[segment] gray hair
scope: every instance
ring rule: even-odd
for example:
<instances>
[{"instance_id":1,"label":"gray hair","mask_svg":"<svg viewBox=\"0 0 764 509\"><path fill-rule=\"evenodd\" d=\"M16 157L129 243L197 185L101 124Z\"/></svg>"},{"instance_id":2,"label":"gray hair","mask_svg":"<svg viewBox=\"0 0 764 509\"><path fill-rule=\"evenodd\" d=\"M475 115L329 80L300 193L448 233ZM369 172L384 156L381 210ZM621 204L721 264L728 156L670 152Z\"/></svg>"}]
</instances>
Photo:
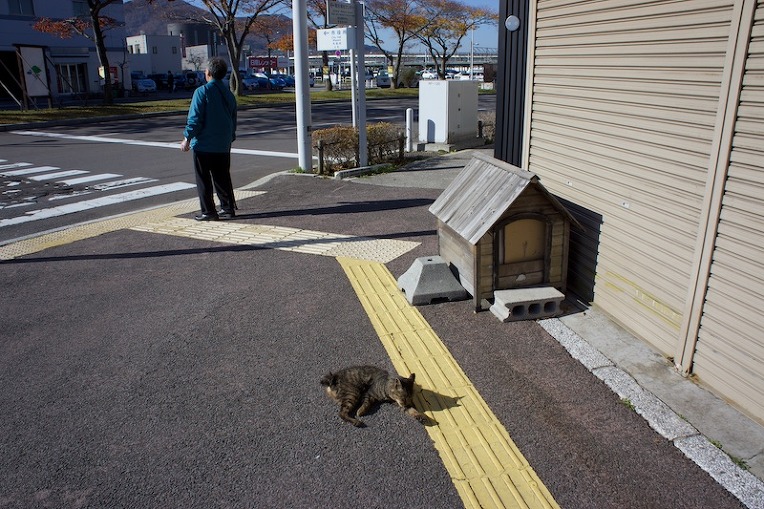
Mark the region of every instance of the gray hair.
<instances>
[{"instance_id":1,"label":"gray hair","mask_svg":"<svg viewBox=\"0 0 764 509\"><path fill-rule=\"evenodd\" d=\"M219 80L224 78L227 72L227 66L226 61L219 57L214 57L208 61L207 69L212 78Z\"/></svg>"}]
</instances>

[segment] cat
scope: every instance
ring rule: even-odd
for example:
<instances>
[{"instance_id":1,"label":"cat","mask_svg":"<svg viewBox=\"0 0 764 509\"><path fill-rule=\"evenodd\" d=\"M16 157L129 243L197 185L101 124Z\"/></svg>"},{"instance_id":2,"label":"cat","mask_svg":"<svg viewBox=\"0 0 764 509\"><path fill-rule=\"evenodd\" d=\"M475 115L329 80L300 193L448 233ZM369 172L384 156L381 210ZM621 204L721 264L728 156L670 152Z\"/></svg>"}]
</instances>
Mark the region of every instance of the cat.
<instances>
[{"instance_id":1,"label":"cat","mask_svg":"<svg viewBox=\"0 0 764 509\"><path fill-rule=\"evenodd\" d=\"M393 401L403 408L405 413L423 423L430 423L429 418L416 410L413 406L412 400L415 376L413 373L407 378L392 376L385 370L372 366L365 365L345 368L339 371L325 375L320 382L325 388L327 395L340 404L339 417L357 427L366 426L358 417L365 415L376 403L387 401Z\"/></svg>"}]
</instances>

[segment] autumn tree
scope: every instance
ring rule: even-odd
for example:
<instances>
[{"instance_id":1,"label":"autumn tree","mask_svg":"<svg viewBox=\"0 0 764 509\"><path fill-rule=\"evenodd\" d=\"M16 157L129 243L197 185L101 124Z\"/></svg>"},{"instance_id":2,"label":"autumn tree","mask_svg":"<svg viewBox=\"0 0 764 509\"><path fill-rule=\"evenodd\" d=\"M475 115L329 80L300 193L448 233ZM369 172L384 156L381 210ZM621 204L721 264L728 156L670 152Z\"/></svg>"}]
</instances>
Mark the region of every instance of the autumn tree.
<instances>
[{"instance_id":1,"label":"autumn tree","mask_svg":"<svg viewBox=\"0 0 764 509\"><path fill-rule=\"evenodd\" d=\"M366 38L383 53L394 70L391 84L392 88L397 88L400 78L403 53L407 45L419 38L419 34L427 28L433 21L435 17L427 17L427 13L418 1L404 0L367 0L365 21L366 29ZM391 52L384 47L385 41L382 36L383 30L388 30L396 35L395 49Z\"/></svg>"},{"instance_id":2,"label":"autumn tree","mask_svg":"<svg viewBox=\"0 0 764 509\"><path fill-rule=\"evenodd\" d=\"M99 63L104 70L104 104L112 104L112 83L109 71L110 67L104 39L104 31L119 24L115 19L103 14L104 9L111 4L123 4L122 0L87 0L88 11L86 15L75 16L65 19L53 20L49 18L40 18L34 23L33 28L38 31L54 35L63 38L69 38L75 35L82 36L94 42Z\"/></svg>"},{"instance_id":3,"label":"autumn tree","mask_svg":"<svg viewBox=\"0 0 764 509\"><path fill-rule=\"evenodd\" d=\"M183 17L188 21L208 25L221 34L226 44L228 54L232 69L229 85L235 95L242 95L242 89L238 69L241 58L245 39L250 33L258 17L264 14L271 13L278 6L285 3L285 0L199 0L207 9L209 14Z\"/></svg>"},{"instance_id":4,"label":"autumn tree","mask_svg":"<svg viewBox=\"0 0 764 509\"><path fill-rule=\"evenodd\" d=\"M291 42L292 20L282 16L259 16L253 25L254 32L266 41L267 54L270 63L271 51L276 49L285 50L285 45L281 42L287 37ZM267 71L272 72L269 64Z\"/></svg>"},{"instance_id":5,"label":"autumn tree","mask_svg":"<svg viewBox=\"0 0 764 509\"><path fill-rule=\"evenodd\" d=\"M457 0L420 0L420 4L430 19L438 19L437 23L429 24L416 34L417 39L426 47L435 64L440 80L445 78L448 60L452 57L461 46L463 39L469 31L482 25L494 22L498 19L498 14L485 8L471 7Z\"/></svg>"}]
</instances>

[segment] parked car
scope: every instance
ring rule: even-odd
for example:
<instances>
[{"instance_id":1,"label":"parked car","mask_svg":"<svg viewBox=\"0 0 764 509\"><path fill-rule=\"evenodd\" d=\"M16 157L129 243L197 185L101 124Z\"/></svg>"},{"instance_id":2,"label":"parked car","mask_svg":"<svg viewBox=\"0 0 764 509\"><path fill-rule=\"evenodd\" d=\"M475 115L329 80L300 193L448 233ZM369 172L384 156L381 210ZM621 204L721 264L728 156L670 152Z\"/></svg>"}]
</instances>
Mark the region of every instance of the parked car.
<instances>
[{"instance_id":1,"label":"parked car","mask_svg":"<svg viewBox=\"0 0 764 509\"><path fill-rule=\"evenodd\" d=\"M389 75L385 72L380 72L376 77L376 83L378 87L383 88L391 88L391 80Z\"/></svg>"},{"instance_id":2,"label":"parked car","mask_svg":"<svg viewBox=\"0 0 764 509\"><path fill-rule=\"evenodd\" d=\"M259 78L255 76L249 76L242 79L242 85L245 89L249 90L253 90L261 88L266 89L268 82L267 78Z\"/></svg>"},{"instance_id":3,"label":"parked car","mask_svg":"<svg viewBox=\"0 0 764 509\"><path fill-rule=\"evenodd\" d=\"M156 83L152 79L144 78L133 81L133 90L139 93L143 93L156 92L157 88Z\"/></svg>"},{"instance_id":4,"label":"parked car","mask_svg":"<svg viewBox=\"0 0 764 509\"><path fill-rule=\"evenodd\" d=\"M205 74L200 71L187 71L183 73L186 82L184 83L186 88L195 88L205 83Z\"/></svg>"},{"instance_id":5,"label":"parked car","mask_svg":"<svg viewBox=\"0 0 764 509\"><path fill-rule=\"evenodd\" d=\"M283 81L270 77L264 73L257 72L251 76L258 78L260 88L270 89L274 89L278 90L283 89L285 85Z\"/></svg>"},{"instance_id":6,"label":"parked car","mask_svg":"<svg viewBox=\"0 0 764 509\"><path fill-rule=\"evenodd\" d=\"M295 80L293 76L284 74L276 73L270 73L270 78L283 81L285 87L295 87Z\"/></svg>"},{"instance_id":7,"label":"parked car","mask_svg":"<svg viewBox=\"0 0 764 509\"><path fill-rule=\"evenodd\" d=\"M167 73L156 73L147 75L147 78L152 80L155 82L157 89L163 90L167 89Z\"/></svg>"},{"instance_id":8,"label":"parked car","mask_svg":"<svg viewBox=\"0 0 764 509\"><path fill-rule=\"evenodd\" d=\"M437 72L431 69L427 69L421 72L421 79L438 79L438 75Z\"/></svg>"}]
</instances>

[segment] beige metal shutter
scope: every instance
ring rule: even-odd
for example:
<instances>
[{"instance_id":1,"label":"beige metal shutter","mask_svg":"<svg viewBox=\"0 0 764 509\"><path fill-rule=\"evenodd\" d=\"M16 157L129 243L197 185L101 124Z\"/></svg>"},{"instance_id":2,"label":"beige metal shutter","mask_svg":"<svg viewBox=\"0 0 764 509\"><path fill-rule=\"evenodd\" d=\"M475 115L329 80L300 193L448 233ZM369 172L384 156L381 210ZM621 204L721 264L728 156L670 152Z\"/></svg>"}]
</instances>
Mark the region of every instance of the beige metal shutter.
<instances>
[{"instance_id":1,"label":"beige metal shutter","mask_svg":"<svg viewBox=\"0 0 764 509\"><path fill-rule=\"evenodd\" d=\"M550 191L575 204L578 219L588 228L583 232L572 232L570 288L592 287L594 302L632 331L669 356L675 352L692 271L699 217L703 202L733 8L733 0L649 1L617 0L537 0L535 34L532 40L530 123L527 142L527 165ZM577 260L597 261L595 267L574 266Z\"/></svg>"},{"instance_id":2,"label":"beige metal shutter","mask_svg":"<svg viewBox=\"0 0 764 509\"><path fill-rule=\"evenodd\" d=\"M757 4L748 52L732 142L732 149L722 203L711 270L695 353L693 371L706 383L710 385L724 397L737 403L755 418L764 421L764 314L762 310L764 299L764 1L760 0Z\"/></svg>"}]
</instances>

